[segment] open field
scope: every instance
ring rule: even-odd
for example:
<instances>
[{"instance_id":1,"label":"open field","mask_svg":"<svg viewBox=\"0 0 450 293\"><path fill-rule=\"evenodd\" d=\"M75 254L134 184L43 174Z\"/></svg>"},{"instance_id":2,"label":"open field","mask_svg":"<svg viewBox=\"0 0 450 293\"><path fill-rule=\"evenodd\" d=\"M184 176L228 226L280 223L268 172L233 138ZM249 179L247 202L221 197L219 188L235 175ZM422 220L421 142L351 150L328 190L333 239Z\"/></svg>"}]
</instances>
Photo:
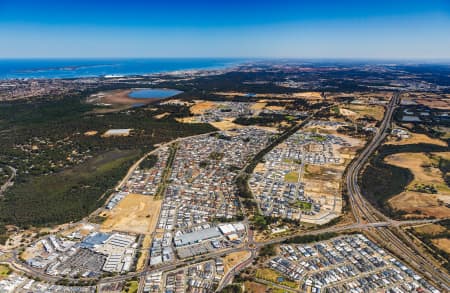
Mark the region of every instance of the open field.
<instances>
[{"instance_id":1,"label":"open field","mask_svg":"<svg viewBox=\"0 0 450 293\"><path fill-rule=\"evenodd\" d=\"M422 134L410 132L410 137L405 139L397 140L396 139L388 141L386 144L398 145L415 144L422 143L433 144L446 147L447 146L446 142L443 141L439 139L434 138L430 138L430 137L424 134Z\"/></svg>"},{"instance_id":2,"label":"open field","mask_svg":"<svg viewBox=\"0 0 450 293\"><path fill-rule=\"evenodd\" d=\"M382 119L384 115L384 107L377 105L364 105L352 104L348 104L340 108L340 113L345 116L352 116L356 118L360 118L364 116L368 116L372 117L378 121Z\"/></svg>"},{"instance_id":3,"label":"open field","mask_svg":"<svg viewBox=\"0 0 450 293\"><path fill-rule=\"evenodd\" d=\"M253 293L263 293L267 292L267 286L263 284L255 283L257 282L246 281L244 284L244 292Z\"/></svg>"},{"instance_id":4,"label":"open field","mask_svg":"<svg viewBox=\"0 0 450 293\"><path fill-rule=\"evenodd\" d=\"M414 229L417 233L422 234L437 235L446 231L447 229L444 227L438 224L425 224L427 225L417 226L419 227L414 227Z\"/></svg>"},{"instance_id":5,"label":"open field","mask_svg":"<svg viewBox=\"0 0 450 293\"><path fill-rule=\"evenodd\" d=\"M414 179L407 187L407 190L414 190L418 189L414 186L424 184L433 185L437 190L439 194L447 195L450 196L450 189L445 183L442 177L442 173L438 168L434 166L431 158L424 153L398 153L389 156L385 158L385 162L395 166L409 169L413 173Z\"/></svg>"},{"instance_id":6,"label":"open field","mask_svg":"<svg viewBox=\"0 0 450 293\"><path fill-rule=\"evenodd\" d=\"M227 272L237 264L241 262L250 256L250 252L246 251L240 251L238 252L230 253L224 257L224 269L225 273Z\"/></svg>"},{"instance_id":7,"label":"open field","mask_svg":"<svg viewBox=\"0 0 450 293\"><path fill-rule=\"evenodd\" d=\"M284 178L284 181L290 183L294 183L298 182L299 177L299 173L297 172L289 172L291 173L287 173Z\"/></svg>"},{"instance_id":8,"label":"open field","mask_svg":"<svg viewBox=\"0 0 450 293\"><path fill-rule=\"evenodd\" d=\"M150 196L135 194L129 194L122 200L119 203L108 215L107 219L102 225L101 229L107 231L115 230L120 231L142 234L149 234L153 232L155 228L158 219L162 201L160 200L156 200Z\"/></svg>"},{"instance_id":9,"label":"open field","mask_svg":"<svg viewBox=\"0 0 450 293\"><path fill-rule=\"evenodd\" d=\"M216 104L214 102L208 101L196 101L196 103L192 106L190 108L190 112L195 115L200 115L204 113L206 111L215 107Z\"/></svg>"},{"instance_id":10,"label":"open field","mask_svg":"<svg viewBox=\"0 0 450 293\"><path fill-rule=\"evenodd\" d=\"M162 119L170 115L170 114L169 112L166 112L153 116L155 119Z\"/></svg>"},{"instance_id":11,"label":"open field","mask_svg":"<svg viewBox=\"0 0 450 293\"><path fill-rule=\"evenodd\" d=\"M244 126L237 124L233 122L234 118L225 118L221 121L217 122L211 122L210 124L214 127L220 130L227 130L239 128L243 128Z\"/></svg>"},{"instance_id":12,"label":"open field","mask_svg":"<svg viewBox=\"0 0 450 293\"><path fill-rule=\"evenodd\" d=\"M450 253L450 239L448 238L435 238L437 239L432 239L432 242L435 246L444 251L447 253Z\"/></svg>"},{"instance_id":13,"label":"open field","mask_svg":"<svg viewBox=\"0 0 450 293\"><path fill-rule=\"evenodd\" d=\"M256 277L265 280L272 282L276 284L280 284L291 288L298 288L298 284L295 282L288 280L283 276L279 274L275 271L271 269L265 268L261 269L256 270Z\"/></svg>"},{"instance_id":14,"label":"open field","mask_svg":"<svg viewBox=\"0 0 450 293\"><path fill-rule=\"evenodd\" d=\"M425 216L433 216L437 218L444 218L450 216L450 209L439 203L439 200L443 200L443 197L432 194L421 193L412 191L405 191L391 198L388 202L394 209L401 210L406 212L405 219L412 215L416 217ZM450 199L450 197L446 197L447 203Z\"/></svg>"},{"instance_id":15,"label":"open field","mask_svg":"<svg viewBox=\"0 0 450 293\"><path fill-rule=\"evenodd\" d=\"M450 189L445 183L442 177L442 173L438 168L433 165L433 161L424 153L396 153L385 158L386 163L399 167L409 169L413 174L413 181L406 187L405 191L393 197L389 200L389 204L395 209L404 211L410 214L415 214L419 213L426 216L434 216L440 218L450 216L450 209L444 205L450 203ZM431 187L435 192L428 191Z\"/></svg>"},{"instance_id":16,"label":"open field","mask_svg":"<svg viewBox=\"0 0 450 293\"><path fill-rule=\"evenodd\" d=\"M249 107L253 110L260 110L264 109L267 104L266 102L257 102L251 105L253 106Z\"/></svg>"}]
</instances>

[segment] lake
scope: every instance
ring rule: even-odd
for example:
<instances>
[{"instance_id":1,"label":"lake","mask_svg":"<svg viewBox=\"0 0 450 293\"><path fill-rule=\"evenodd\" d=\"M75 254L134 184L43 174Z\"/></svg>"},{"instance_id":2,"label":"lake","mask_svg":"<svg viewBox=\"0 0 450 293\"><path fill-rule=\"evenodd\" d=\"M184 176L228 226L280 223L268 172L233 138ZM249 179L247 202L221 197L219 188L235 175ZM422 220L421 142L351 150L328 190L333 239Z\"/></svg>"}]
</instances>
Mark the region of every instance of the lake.
<instances>
[{"instance_id":1,"label":"lake","mask_svg":"<svg viewBox=\"0 0 450 293\"><path fill-rule=\"evenodd\" d=\"M183 92L182 91L171 89L136 89L131 92L128 96L131 98L140 99L159 99L168 98L179 94Z\"/></svg>"}]
</instances>

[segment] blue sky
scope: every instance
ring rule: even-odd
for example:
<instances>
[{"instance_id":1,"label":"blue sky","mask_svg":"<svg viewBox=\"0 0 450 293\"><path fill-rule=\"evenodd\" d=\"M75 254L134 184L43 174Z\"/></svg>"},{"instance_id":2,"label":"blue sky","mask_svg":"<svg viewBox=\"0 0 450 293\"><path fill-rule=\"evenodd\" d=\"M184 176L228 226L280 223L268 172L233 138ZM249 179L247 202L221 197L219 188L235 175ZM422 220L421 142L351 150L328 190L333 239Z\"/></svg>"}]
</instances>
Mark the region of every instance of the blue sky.
<instances>
[{"instance_id":1,"label":"blue sky","mask_svg":"<svg viewBox=\"0 0 450 293\"><path fill-rule=\"evenodd\" d=\"M450 0L390 0L364 1L360 0L310 1L243 1L230 0L226 1L112 1L79 0L75 1L36 1L0 0L0 58L65 57L239 57L312 58L450 59Z\"/></svg>"}]
</instances>

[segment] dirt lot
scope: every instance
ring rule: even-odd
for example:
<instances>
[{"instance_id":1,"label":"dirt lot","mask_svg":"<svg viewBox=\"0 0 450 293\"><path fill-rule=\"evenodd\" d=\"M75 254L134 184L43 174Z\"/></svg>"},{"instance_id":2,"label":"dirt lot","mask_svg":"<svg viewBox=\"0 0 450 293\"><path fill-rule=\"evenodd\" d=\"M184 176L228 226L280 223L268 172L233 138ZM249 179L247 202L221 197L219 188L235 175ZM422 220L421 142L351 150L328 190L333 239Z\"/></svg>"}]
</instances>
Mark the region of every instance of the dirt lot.
<instances>
[{"instance_id":1,"label":"dirt lot","mask_svg":"<svg viewBox=\"0 0 450 293\"><path fill-rule=\"evenodd\" d=\"M438 239L433 239L432 241L435 246L444 251L447 253L450 253L450 239L446 238L436 238Z\"/></svg>"},{"instance_id":2,"label":"dirt lot","mask_svg":"<svg viewBox=\"0 0 450 293\"><path fill-rule=\"evenodd\" d=\"M224 257L224 269L225 273L227 272L237 264L243 260L249 257L250 253L251 252L245 251L241 251L239 252L230 253Z\"/></svg>"},{"instance_id":3,"label":"dirt lot","mask_svg":"<svg viewBox=\"0 0 450 293\"><path fill-rule=\"evenodd\" d=\"M159 216L162 200L156 200L150 196L135 194L128 194L108 215L108 217L102 225L101 230L108 231L115 230L134 233L145 234L151 234L154 230Z\"/></svg>"},{"instance_id":4,"label":"dirt lot","mask_svg":"<svg viewBox=\"0 0 450 293\"><path fill-rule=\"evenodd\" d=\"M431 138L428 136L424 134L412 133L409 134L411 135L409 138L405 139L398 140L395 138L386 143L387 144L397 145L416 144L420 143L433 144L441 146L447 146L447 144L443 141L439 139Z\"/></svg>"},{"instance_id":5,"label":"dirt lot","mask_svg":"<svg viewBox=\"0 0 450 293\"><path fill-rule=\"evenodd\" d=\"M170 113L166 112L164 113L162 113L154 116L154 118L159 119L161 119L170 115Z\"/></svg>"},{"instance_id":6,"label":"dirt lot","mask_svg":"<svg viewBox=\"0 0 450 293\"><path fill-rule=\"evenodd\" d=\"M190 108L190 112L195 115L200 115L204 113L206 111L215 107L216 104L214 102L208 101L196 101L196 103L192 106Z\"/></svg>"},{"instance_id":7,"label":"dirt lot","mask_svg":"<svg viewBox=\"0 0 450 293\"><path fill-rule=\"evenodd\" d=\"M137 263L136 267L138 271L144 268L145 264L145 261L148 255L151 244L152 239L150 235L145 235L144 240L143 238L142 246L141 255L137 262Z\"/></svg>"}]
</instances>

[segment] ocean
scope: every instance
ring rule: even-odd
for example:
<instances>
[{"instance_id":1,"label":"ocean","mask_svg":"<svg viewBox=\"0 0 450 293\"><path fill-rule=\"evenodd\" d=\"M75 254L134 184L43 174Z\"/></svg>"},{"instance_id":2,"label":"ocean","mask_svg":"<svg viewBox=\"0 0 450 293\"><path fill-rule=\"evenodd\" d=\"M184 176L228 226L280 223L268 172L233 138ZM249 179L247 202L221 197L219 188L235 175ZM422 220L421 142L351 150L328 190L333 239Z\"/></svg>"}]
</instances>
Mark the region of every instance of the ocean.
<instances>
[{"instance_id":1,"label":"ocean","mask_svg":"<svg viewBox=\"0 0 450 293\"><path fill-rule=\"evenodd\" d=\"M33 78L67 78L96 77L110 75L139 75L182 70L201 69L220 69L236 65L245 61L242 59L218 58L153 58L151 59L0 59L0 79Z\"/></svg>"}]
</instances>

